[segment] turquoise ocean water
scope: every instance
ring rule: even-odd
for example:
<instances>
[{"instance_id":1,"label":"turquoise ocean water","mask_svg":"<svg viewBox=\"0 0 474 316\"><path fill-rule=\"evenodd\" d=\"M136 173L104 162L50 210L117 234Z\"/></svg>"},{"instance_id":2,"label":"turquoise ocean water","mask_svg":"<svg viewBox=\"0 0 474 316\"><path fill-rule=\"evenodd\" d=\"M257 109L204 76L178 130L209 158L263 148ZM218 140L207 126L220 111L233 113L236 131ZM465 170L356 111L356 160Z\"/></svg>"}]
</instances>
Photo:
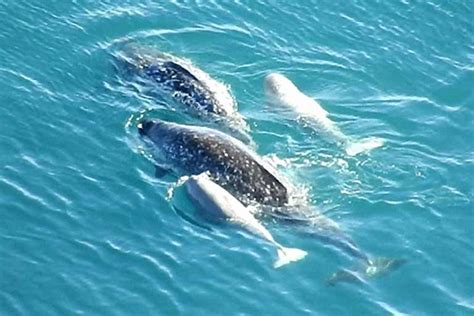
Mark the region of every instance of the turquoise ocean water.
<instances>
[{"instance_id":1,"label":"turquoise ocean water","mask_svg":"<svg viewBox=\"0 0 474 316\"><path fill-rule=\"evenodd\" d=\"M474 315L474 165L474 4L468 1L85 1L2 0L0 8L0 315L463 315ZM274 270L274 251L271 246L237 228L214 225L210 231L188 221L173 208L166 194L175 177L155 178L152 164L144 157L135 128L126 123L147 109L149 117L162 115L193 124L200 121L183 117L178 108L167 107L120 80L112 56L127 43L143 45L188 59L215 78L229 85L241 111L250 124L258 153L284 163L280 171L306 191L312 204L339 224L371 255L405 258L408 262L397 270L362 284L341 283L329 288L324 281L336 270L356 263L336 248L280 224L265 223L274 236L285 245L306 249L310 254L302 261ZM320 101L344 132L355 138L374 136L386 139L385 147L350 158L337 147L264 104L263 77L270 71L283 72L310 96ZM185 212L191 202L182 200Z\"/></svg>"}]
</instances>

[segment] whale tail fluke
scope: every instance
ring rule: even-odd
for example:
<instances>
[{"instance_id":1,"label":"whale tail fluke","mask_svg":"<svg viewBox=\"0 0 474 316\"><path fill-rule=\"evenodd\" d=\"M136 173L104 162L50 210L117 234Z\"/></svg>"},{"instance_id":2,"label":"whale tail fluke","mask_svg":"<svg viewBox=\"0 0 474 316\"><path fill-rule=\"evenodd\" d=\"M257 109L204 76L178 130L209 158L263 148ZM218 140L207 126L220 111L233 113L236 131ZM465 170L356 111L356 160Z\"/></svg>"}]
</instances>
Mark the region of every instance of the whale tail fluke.
<instances>
[{"instance_id":1,"label":"whale tail fluke","mask_svg":"<svg viewBox=\"0 0 474 316\"><path fill-rule=\"evenodd\" d=\"M326 281L327 286L333 286L337 283L341 282L356 283L365 283L368 279L378 277L394 271L407 262L407 259L397 258L388 258L380 257L371 259L366 263L362 266L355 269L346 269L340 270L331 275Z\"/></svg>"},{"instance_id":2,"label":"whale tail fluke","mask_svg":"<svg viewBox=\"0 0 474 316\"><path fill-rule=\"evenodd\" d=\"M303 250L296 248L291 248L281 247L277 249L278 258L276 262L274 263L274 267L277 268L281 267L292 262L298 261L304 258L307 254L307 252Z\"/></svg>"},{"instance_id":3,"label":"whale tail fluke","mask_svg":"<svg viewBox=\"0 0 474 316\"><path fill-rule=\"evenodd\" d=\"M370 137L359 141L353 142L348 143L346 147L345 148L346 153L350 156L354 156L363 152L366 152L379 147L383 146L384 142L384 140L380 138L374 137Z\"/></svg>"}]
</instances>

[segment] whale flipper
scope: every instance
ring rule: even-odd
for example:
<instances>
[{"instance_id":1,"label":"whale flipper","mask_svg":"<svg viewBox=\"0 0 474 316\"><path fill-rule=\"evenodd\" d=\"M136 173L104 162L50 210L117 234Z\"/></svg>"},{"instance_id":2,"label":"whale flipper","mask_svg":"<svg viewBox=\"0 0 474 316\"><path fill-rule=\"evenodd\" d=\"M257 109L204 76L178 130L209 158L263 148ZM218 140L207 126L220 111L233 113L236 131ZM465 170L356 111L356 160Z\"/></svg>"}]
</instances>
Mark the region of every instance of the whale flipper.
<instances>
[{"instance_id":1,"label":"whale flipper","mask_svg":"<svg viewBox=\"0 0 474 316\"><path fill-rule=\"evenodd\" d=\"M328 286L333 286L339 282L358 283L364 283L368 279L378 277L384 275L397 269L408 261L406 259L398 258L386 258L380 257L371 259L362 265L358 267L350 269L343 269L338 271L334 273L325 281Z\"/></svg>"},{"instance_id":2,"label":"whale flipper","mask_svg":"<svg viewBox=\"0 0 474 316\"><path fill-rule=\"evenodd\" d=\"M191 224L195 226L211 232L214 230L212 228L206 225L201 224L201 223L194 219L190 216L185 213L187 212L182 211L182 210L175 206L172 206L172 207L175 211L182 219Z\"/></svg>"},{"instance_id":3,"label":"whale flipper","mask_svg":"<svg viewBox=\"0 0 474 316\"><path fill-rule=\"evenodd\" d=\"M167 168L161 166L155 165L155 172L154 174L156 178L161 178L168 174L170 170Z\"/></svg>"},{"instance_id":4,"label":"whale flipper","mask_svg":"<svg viewBox=\"0 0 474 316\"><path fill-rule=\"evenodd\" d=\"M355 271L350 270L346 269L341 269L334 273L328 278L326 279L325 284L328 286L334 286L338 283L343 282L357 284L364 283L364 279Z\"/></svg>"},{"instance_id":5,"label":"whale flipper","mask_svg":"<svg viewBox=\"0 0 474 316\"><path fill-rule=\"evenodd\" d=\"M377 277L395 270L399 268L399 267L407 262L407 260L402 258L389 258L380 257L376 258L370 259L369 264L365 266L364 275L367 277Z\"/></svg>"}]
</instances>

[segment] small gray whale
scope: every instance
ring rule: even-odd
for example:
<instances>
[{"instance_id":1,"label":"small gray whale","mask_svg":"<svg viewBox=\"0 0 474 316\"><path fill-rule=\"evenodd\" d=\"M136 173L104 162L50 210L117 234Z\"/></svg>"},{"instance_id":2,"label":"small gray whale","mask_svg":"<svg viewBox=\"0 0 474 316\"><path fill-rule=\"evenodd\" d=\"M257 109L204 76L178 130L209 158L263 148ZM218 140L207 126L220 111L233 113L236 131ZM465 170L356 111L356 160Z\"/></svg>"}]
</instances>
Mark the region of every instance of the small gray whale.
<instances>
[{"instance_id":1,"label":"small gray whale","mask_svg":"<svg viewBox=\"0 0 474 316\"><path fill-rule=\"evenodd\" d=\"M159 165L166 166L170 169L183 175L196 175L207 171L214 181L234 195L244 204L249 204L253 201L263 204L275 206L284 206L289 200L290 187L281 175L242 142L217 130L205 127L185 125L157 120L143 120L138 125L139 134L146 137L156 146L155 159Z\"/></svg>"},{"instance_id":2,"label":"small gray whale","mask_svg":"<svg viewBox=\"0 0 474 316\"><path fill-rule=\"evenodd\" d=\"M192 199L205 213L210 215L215 218L220 218L225 219L232 223L236 224L273 245L277 251L278 260L273 264L275 268L303 259L308 254L304 251L297 248L291 248L285 247L275 240L271 234L254 216L245 206L226 190L211 180L207 174L203 173L189 177L184 184L188 193Z\"/></svg>"}]
</instances>

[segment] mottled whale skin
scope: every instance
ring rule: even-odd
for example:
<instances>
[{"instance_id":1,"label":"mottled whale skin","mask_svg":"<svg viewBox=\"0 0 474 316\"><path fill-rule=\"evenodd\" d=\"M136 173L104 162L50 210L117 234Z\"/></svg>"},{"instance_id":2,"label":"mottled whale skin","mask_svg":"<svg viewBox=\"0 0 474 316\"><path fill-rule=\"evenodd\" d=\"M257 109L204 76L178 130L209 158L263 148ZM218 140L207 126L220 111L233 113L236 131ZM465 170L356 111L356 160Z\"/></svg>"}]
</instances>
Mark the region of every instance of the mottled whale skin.
<instances>
[{"instance_id":1,"label":"mottled whale skin","mask_svg":"<svg viewBox=\"0 0 474 316\"><path fill-rule=\"evenodd\" d=\"M169 96L180 104L184 105L184 109L188 110L193 114L201 117L208 116L217 121L225 121L226 124L241 130L248 130L248 126L243 118L237 110L237 106L235 100L230 91L229 87L213 78L208 74L195 66L190 62L184 59L168 54L135 47L136 48L126 50L116 56L116 58L127 75L137 77L143 79L152 86L158 88L158 93L162 95Z\"/></svg>"},{"instance_id":2,"label":"mottled whale skin","mask_svg":"<svg viewBox=\"0 0 474 316\"><path fill-rule=\"evenodd\" d=\"M214 181L234 195L244 204L249 204L253 201L263 204L275 206L284 206L289 200L290 187L281 175L244 144L240 141L217 130L204 127L184 125L157 120L143 120L138 125L139 133L152 141L157 149L155 156L158 164L162 164L183 175L194 175L208 172Z\"/></svg>"},{"instance_id":3,"label":"mottled whale skin","mask_svg":"<svg viewBox=\"0 0 474 316\"><path fill-rule=\"evenodd\" d=\"M226 95L226 100L224 101L218 99L213 91L202 82L186 68L184 64L179 64L178 61L168 60L156 60L152 62L140 58L137 71L142 75L149 78L155 83L171 93L174 98L194 109L223 116L230 116L234 111L234 105L231 95Z\"/></svg>"}]
</instances>

